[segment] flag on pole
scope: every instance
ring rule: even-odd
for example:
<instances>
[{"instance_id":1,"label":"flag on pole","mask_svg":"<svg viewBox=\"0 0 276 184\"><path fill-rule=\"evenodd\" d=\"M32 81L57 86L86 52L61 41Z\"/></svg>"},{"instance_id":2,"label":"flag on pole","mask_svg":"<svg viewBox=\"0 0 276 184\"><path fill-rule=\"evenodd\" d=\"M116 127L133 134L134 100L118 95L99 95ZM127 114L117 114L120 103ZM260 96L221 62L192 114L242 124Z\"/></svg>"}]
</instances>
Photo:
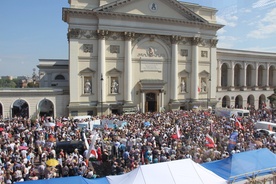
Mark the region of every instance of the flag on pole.
<instances>
[{"instance_id":1,"label":"flag on pole","mask_svg":"<svg viewBox=\"0 0 276 184\"><path fill-rule=\"evenodd\" d=\"M238 129L242 129L243 130L244 129L239 120L237 118L235 121L235 127Z\"/></svg>"},{"instance_id":2,"label":"flag on pole","mask_svg":"<svg viewBox=\"0 0 276 184\"><path fill-rule=\"evenodd\" d=\"M91 153L93 157L97 158L97 152L95 148L95 146L96 140L98 136L96 132L93 132L92 134L91 141L88 152L87 153L86 158L89 159L91 155Z\"/></svg>"},{"instance_id":3,"label":"flag on pole","mask_svg":"<svg viewBox=\"0 0 276 184\"><path fill-rule=\"evenodd\" d=\"M215 143L212 137L208 134L206 134L206 141L205 145L209 148L214 148L215 147Z\"/></svg>"}]
</instances>

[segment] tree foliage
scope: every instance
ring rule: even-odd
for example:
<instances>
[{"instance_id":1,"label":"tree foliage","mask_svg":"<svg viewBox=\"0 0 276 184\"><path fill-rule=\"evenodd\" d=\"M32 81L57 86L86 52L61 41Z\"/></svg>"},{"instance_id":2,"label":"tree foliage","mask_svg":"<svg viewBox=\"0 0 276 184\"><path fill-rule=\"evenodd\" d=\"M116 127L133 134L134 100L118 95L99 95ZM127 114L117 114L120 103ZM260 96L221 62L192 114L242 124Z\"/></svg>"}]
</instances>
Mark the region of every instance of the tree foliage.
<instances>
[{"instance_id":1,"label":"tree foliage","mask_svg":"<svg viewBox=\"0 0 276 184\"><path fill-rule=\"evenodd\" d=\"M11 79L3 78L5 79L0 79L0 88L14 88L19 87L19 81L18 79L14 79L10 80Z\"/></svg>"}]
</instances>

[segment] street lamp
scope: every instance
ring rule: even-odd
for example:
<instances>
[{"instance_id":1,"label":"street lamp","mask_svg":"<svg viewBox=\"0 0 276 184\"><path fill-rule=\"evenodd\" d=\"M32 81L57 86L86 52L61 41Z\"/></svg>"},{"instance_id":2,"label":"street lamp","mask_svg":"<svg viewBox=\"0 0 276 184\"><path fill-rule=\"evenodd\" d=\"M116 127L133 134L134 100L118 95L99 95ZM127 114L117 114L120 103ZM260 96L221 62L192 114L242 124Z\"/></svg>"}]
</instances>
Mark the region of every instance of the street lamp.
<instances>
[{"instance_id":1,"label":"street lamp","mask_svg":"<svg viewBox=\"0 0 276 184\"><path fill-rule=\"evenodd\" d=\"M104 81L103 76L101 73L101 80L100 78L101 82L101 116L103 116L103 94L102 90L103 86L103 79Z\"/></svg>"}]
</instances>

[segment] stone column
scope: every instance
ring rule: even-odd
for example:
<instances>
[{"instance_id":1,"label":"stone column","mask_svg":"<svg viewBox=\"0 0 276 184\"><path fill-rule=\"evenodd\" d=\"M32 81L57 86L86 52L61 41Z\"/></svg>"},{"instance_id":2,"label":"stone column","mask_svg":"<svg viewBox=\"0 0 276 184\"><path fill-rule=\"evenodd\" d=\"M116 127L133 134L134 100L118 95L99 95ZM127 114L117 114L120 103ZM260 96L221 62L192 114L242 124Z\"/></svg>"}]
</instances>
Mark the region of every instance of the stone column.
<instances>
[{"instance_id":1,"label":"stone column","mask_svg":"<svg viewBox=\"0 0 276 184\"><path fill-rule=\"evenodd\" d=\"M265 83L265 86L268 90L269 86L269 63L267 63L266 66L266 76L265 74L266 78L265 81L266 79Z\"/></svg>"},{"instance_id":2,"label":"stone column","mask_svg":"<svg viewBox=\"0 0 276 184\"><path fill-rule=\"evenodd\" d=\"M160 107L162 107L163 109L164 105L164 90L161 90L160 93L161 98L160 101L161 102Z\"/></svg>"},{"instance_id":3,"label":"stone column","mask_svg":"<svg viewBox=\"0 0 276 184\"><path fill-rule=\"evenodd\" d=\"M217 85L220 89L221 85L222 87L221 82L222 82L221 75L221 62L219 59L218 64L217 77L218 77L217 80Z\"/></svg>"},{"instance_id":4,"label":"stone column","mask_svg":"<svg viewBox=\"0 0 276 184\"><path fill-rule=\"evenodd\" d=\"M105 37L107 36L108 32L109 31L99 30L97 31L98 35L98 86L99 86L98 90L98 94L99 100L97 101L101 101L101 99L103 103L106 102L106 83L107 81L105 67ZM101 77L103 77L103 80L101 80Z\"/></svg>"},{"instance_id":5,"label":"stone column","mask_svg":"<svg viewBox=\"0 0 276 184\"><path fill-rule=\"evenodd\" d=\"M124 92L124 101L127 103L132 103L131 86L132 88L132 63L131 46L131 39L133 38L134 34L135 33L125 32L125 64L124 69L125 67L124 76L124 83L125 87Z\"/></svg>"},{"instance_id":6,"label":"stone column","mask_svg":"<svg viewBox=\"0 0 276 184\"><path fill-rule=\"evenodd\" d=\"M79 99L82 93L82 80L78 77L79 75L79 64L78 60L79 54L78 49L79 51L79 40L81 37L81 30L79 29L69 29L68 33L69 49L69 73L70 73L69 77L69 81L70 85L69 84L70 96L70 103L76 102L80 100Z\"/></svg>"},{"instance_id":7,"label":"stone column","mask_svg":"<svg viewBox=\"0 0 276 184\"><path fill-rule=\"evenodd\" d=\"M191 83L191 98L195 100L199 99L198 98L199 79L198 76L198 46L200 42L201 44L202 38L198 37L194 37L192 40L192 66Z\"/></svg>"},{"instance_id":8,"label":"stone column","mask_svg":"<svg viewBox=\"0 0 276 184\"><path fill-rule=\"evenodd\" d=\"M217 64L217 51L216 46L218 42L218 40L217 39L214 39L210 40L211 51L210 56L210 72L209 81L206 81L207 85L207 95L210 95L206 97L209 99L215 99L216 97L216 91L217 81L218 81L216 77L217 77L217 73L220 73L220 70L217 70L218 65ZM218 79L221 80L220 78ZM218 75L220 76L220 74Z\"/></svg>"},{"instance_id":9,"label":"stone column","mask_svg":"<svg viewBox=\"0 0 276 184\"><path fill-rule=\"evenodd\" d=\"M177 36L172 36L171 40L172 42L172 56L171 73L171 97L172 101L177 101L178 97L177 96L178 89L177 91L178 79L178 43L179 37Z\"/></svg>"},{"instance_id":10,"label":"stone column","mask_svg":"<svg viewBox=\"0 0 276 184\"><path fill-rule=\"evenodd\" d=\"M143 91L141 91L141 99L142 105L141 112L144 113L145 113L145 92Z\"/></svg>"}]
</instances>

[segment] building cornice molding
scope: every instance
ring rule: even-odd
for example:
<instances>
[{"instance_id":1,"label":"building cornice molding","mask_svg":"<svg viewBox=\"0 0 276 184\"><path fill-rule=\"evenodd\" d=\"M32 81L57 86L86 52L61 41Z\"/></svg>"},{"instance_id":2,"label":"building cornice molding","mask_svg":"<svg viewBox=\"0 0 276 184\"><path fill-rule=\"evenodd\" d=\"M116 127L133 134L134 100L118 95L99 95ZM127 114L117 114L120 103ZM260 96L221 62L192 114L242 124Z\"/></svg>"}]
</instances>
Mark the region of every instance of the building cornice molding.
<instances>
[{"instance_id":1,"label":"building cornice molding","mask_svg":"<svg viewBox=\"0 0 276 184\"><path fill-rule=\"evenodd\" d=\"M80 16L94 16L100 18L108 17L108 18L112 17L123 18L127 18L133 20L139 20L141 21L148 20L156 22L168 23L172 23L185 25L190 26L194 26L202 28L214 29L217 30L223 27L223 25L210 23L206 22L202 22L192 21L180 19L169 18L153 16L141 15L113 12L104 12L89 10L81 9L67 8L63 8L63 13L62 17L63 21L68 22L68 17L69 15Z\"/></svg>"}]
</instances>

